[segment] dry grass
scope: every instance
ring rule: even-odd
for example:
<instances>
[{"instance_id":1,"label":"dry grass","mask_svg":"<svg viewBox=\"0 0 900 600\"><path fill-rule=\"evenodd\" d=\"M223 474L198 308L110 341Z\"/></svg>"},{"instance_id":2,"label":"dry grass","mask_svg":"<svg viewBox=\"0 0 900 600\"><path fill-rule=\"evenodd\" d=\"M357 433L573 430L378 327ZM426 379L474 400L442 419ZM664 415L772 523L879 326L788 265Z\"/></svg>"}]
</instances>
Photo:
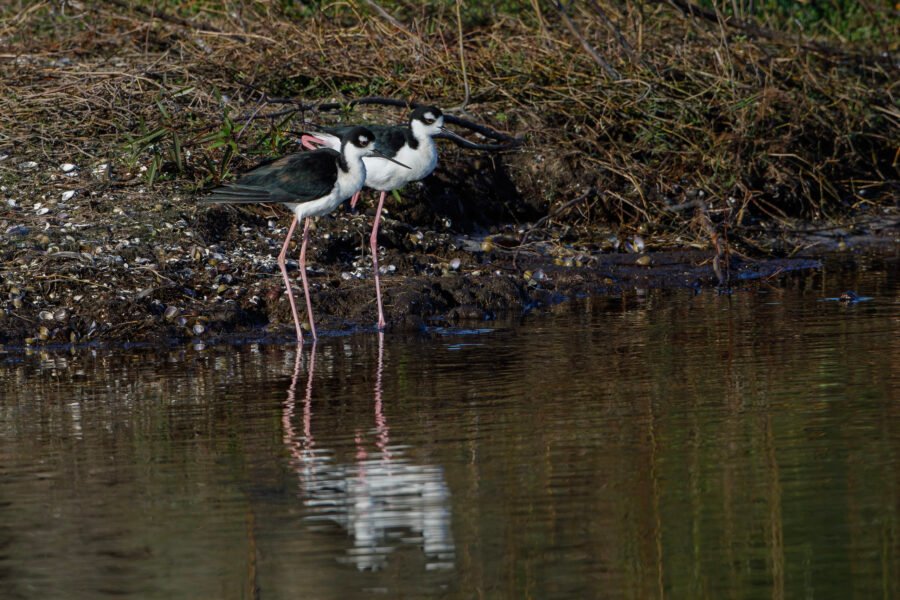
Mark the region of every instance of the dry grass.
<instances>
[{"instance_id":1,"label":"dry grass","mask_svg":"<svg viewBox=\"0 0 900 600\"><path fill-rule=\"evenodd\" d=\"M225 1L184 3L110 0L103 2L15 2L0 11L0 153L12 157L0 163L0 182L38 193L47 180L25 175L12 161L107 163L113 167L96 185L108 190L170 179L176 188L194 192L227 176L255 155L285 152L291 142L286 131L336 116L314 111L316 103L375 95L440 104L452 113L526 139L524 146L493 165L507 171L529 212L507 211L510 218L541 219L541 229L561 224L574 227L585 240L604 225L679 240L715 240L717 234L795 218L837 220L897 206L899 131L897 37L879 40L880 47L784 35L743 22L689 16L676 8L687 3L573 2L565 15L553 3L533 2L514 12L476 15L445 1L419 5L350 2L286 11L290 3ZM356 119L402 120L398 110L368 106L352 115ZM467 160L459 150L448 156L446 170ZM264 102L278 97L292 102Z\"/></svg>"}]
</instances>

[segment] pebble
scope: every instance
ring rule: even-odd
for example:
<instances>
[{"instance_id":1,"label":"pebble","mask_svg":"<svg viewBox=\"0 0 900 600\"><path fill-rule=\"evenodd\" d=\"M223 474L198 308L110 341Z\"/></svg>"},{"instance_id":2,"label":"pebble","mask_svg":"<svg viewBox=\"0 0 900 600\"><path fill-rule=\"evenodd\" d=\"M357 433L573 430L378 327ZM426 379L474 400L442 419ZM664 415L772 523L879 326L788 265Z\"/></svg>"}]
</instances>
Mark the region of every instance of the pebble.
<instances>
[{"instance_id":1,"label":"pebble","mask_svg":"<svg viewBox=\"0 0 900 600\"><path fill-rule=\"evenodd\" d=\"M195 335L200 335L204 333L205 331L205 327L204 325L200 323L196 323L195 325L194 323L192 330Z\"/></svg>"},{"instance_id":2,"label":"pebble","mask_svg":"<svg viewBox=\"0 0 900 600\"><path fill-rule=\"evenodd\" d=\"M77 168L75 164L69 163L65 163L60 166L60 168L64 173L68 173L75 170Z\"/></svg>"},{"instance_id":3,"label":"pebble","mask_svg":"<svg viewBox=\"0 0 900 600\"><path fill-rule=\"evenodd\" d=\"M457 270L460 268L461 264L461 260L459 258L455 258L450 261L449 265L452 270Z\"/></svg>"}]
</instances>

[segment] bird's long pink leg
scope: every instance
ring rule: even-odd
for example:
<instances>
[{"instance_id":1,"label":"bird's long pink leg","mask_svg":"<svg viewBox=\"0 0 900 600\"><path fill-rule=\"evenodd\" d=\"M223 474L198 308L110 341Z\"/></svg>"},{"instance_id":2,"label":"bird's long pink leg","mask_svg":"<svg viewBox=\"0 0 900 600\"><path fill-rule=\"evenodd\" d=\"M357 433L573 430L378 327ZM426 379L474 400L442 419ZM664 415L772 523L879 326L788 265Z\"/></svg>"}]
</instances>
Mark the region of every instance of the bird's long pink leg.
<instances>
[{"instance_id":1,"label":"bird's long pink leg","mask_svg":"<svg viewBox=\"0 0 900 600\"><path fill-rule=\"evenodd\" d=\"M370 246L372 254L374 275L376 287L376 293L378 308L378 330L384 329L386 325L383 312L382 301L380 286L378 258L377 238L383 205L386 196L386 192L382 191L380 197L375 216L372 233L370 239Z\"/></svg>"},{"instance_id":2,"label":"bird's long pink leg","mask_svg":"<svg viewBox=\"0 0 900 600\"><path fill-rule=\"evenodd\" d=\"M357 191L352 197L350 201L350 204L351 208L355 208L361 194L361 191Z\"/></svg>"},{"instance_id":3,"label":"bird's long pink leg","mask_svg":"<svg viewBox=\"0 0 900 600\"><path fill-rule=\"evenodd\" d=\"M325 141L319 138L309 134L302 134L300 140L302 146L310 150L315 150L325 145Z\"/></svg>"},{"instance_id":4,"label":"bird's long pink leg","mask_svg":"<svg viewBox=\"0 0 900 600\"><path fill-rule=\"evenodd\" d=\"M314 321L311 301L306 272L306 251L311 217L306 217L304 225L303 235L299 262L307 308L309 321L313 340L317 340L317 336Z\"/></svg>"},{"instance_id":5,"label":"bird's long pink leg","mask_svg":"<svg viewBox=\"0 0 900 600\"><path fill-rule=\"evenodd\" d=\"M277 262L281 270L289 299L296 330L297 339L298 343L302 343L302 331L298 314L296 309L295 302L292 292L290 280L286 269L285 260L286 255L293 233L298 221L295 215L290 226L282 249L278 257Z\"/></svg>"}]
</instances>

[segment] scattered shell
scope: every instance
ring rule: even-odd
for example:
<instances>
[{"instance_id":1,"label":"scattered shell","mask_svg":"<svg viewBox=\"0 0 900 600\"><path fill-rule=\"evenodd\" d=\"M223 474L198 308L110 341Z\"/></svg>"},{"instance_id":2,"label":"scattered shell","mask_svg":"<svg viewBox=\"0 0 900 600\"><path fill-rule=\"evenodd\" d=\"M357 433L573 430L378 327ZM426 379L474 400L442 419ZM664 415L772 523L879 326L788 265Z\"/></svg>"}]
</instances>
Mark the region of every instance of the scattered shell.
<instances>
[{"instance_id":1,"label":"scattered shell","mask_svg":"<svg viewBox=\"0 0 900 600\"><path fill-rule=\"evenodd\" d=\"M485 252L489 252L494 249L494 244L493 242L489 237L482 242L481 246L481 250Z\"/></svg>"},{"instance_id":2,"label":"scattered shell","mask_svg":"<svg viewBox=\"0 0 900 600\"><path fill-rule=\"evenodd\" d=\"M40 320L50 321L54 320L54 315L52 312L44 310L39 312L38 316Z\"/></svg>"},{"instance_id":3,"label":"scattered shell","mask_svg":"<svg viewBox=\"0 0 900 600\"><path fill-rule=\"evenodd\" d=\"M636 253L640 253L644 251L645 247L645 243L642 237L638 235L636 235L628 246L629 251Z\"/></svg>"},{"instance_id":4,"label":"scattered shell","mask_svg":"<svg viewBox=\"0 0 900 600\"><path fill-rule=\"evenodd\" d=\"M180 314L180 309L174 306L170 306L165 309L164 315L165 320L171 320Z\"/></svg>"},{"instance_id":5,"label":"scattered shell","mask_svg":"<svg viewBox=\"0 0 900 600\"><path fill-rule=\"evenodd\" d=\"M50 331L47 327L43 326L41 327L40 327L38 331L38 335L39 339L44 340L45 340L49 339L50 335Z\"/></svg>"},{"instance_id":6,"label":"scattered shell","mask_svg":"<svg viewBox=\"0 0 900 600\"><path fill-rule=\"evenodd\" d=\"M60 322L64 322L68 316L66 309L60 308L53 311L53 320Z\"/></svg>"},{"instance_id":7,"label":"scattered shell","mask_svg":"<svg viewBox=\"0 0 900 600\"><path fill-rule=\"evenodd\" d=\"M18 310L23 308L24 303L23 302L20 298L14 298L12 302L14 308Z\"/></svg>"},{"instance_id":8,"label":"scattered shell","mask_svg":"<svg viewBox=\"0 0 900 600\"><path fill-rule=\"evenodd\" d=\"M98 165L91 171L95 175L103 175L108 169L108 164L104 163Z\"/></svg>"},{"instance_id":9,"label":"scattered shell","mask_svg":"<svg viewBox=\"0 0 900 600\"><path fill-rule=\"evenodd\" d=\"M60 168L64 173L68 173L75 170L77 168L75 164L69 163L65 163L60 166Z\"/></svg>"},{"instance_id":10,"label":"scattered shell","mask_svg":"<svg viewBox=\"0 0 900 600\"><path fill-rule=\"evenodd\" d=\"M205 331L205 326L201 323L196 323L195 325L194 323L192 330L195 335L200 335L204 333Z\"/></svg>"},{"instance_id":11,"label":"scattered shell","mask_svg":"<svg viewBox=\"0 0 900 600\"><path fill-rule=\"evenodd\" d=\"M25 161L27 162L23 162L18 165L21 170L28 170L36 168L38 165L38 163L34 161Z\"/></svg>"},{"instance_id":12,"label":"scattered shell","mask_svg":"<svg viewBox=\"0 0 900 600\"><path fill-rule=\"evenodd\" d=\"M636 260L636 264L640 266L650 266L651 262L651 257L647 255L643 255Z\"/></svg>"},{"instance_id":13,"label":"scattered shell","mask_svg":"<svg viewBox=\"0 0 900 600\"><path fill-rule=\"evenodd\" d=\"M51 210L47 207L42 207L36 211L36 214L40 216L48 214Z\"/></svg>"},{"instance_id":14,"label":"scattered shell","mask_svg":"<svg viewBox=\"0 0 900 600\"><path fill-rule=\"evenodd\" d=\"M65 202L69 200L75 196L76 192L75 190L71 190L64 192L61 196L61 202Z\"/></svg>"},{"instance_id":15,"label":"scattered shell","mask_svg":"<svg viewBox=\"0 0 900 600\"><path fill-rule=\"evenodd\" d=\"M457 270L460 268L461 264L461 260L458 258L454 258L450 261L449 265L452 270Z\"/></svg>"},{"instance_id":16,"label":"scattered shell","mask_svg":"<svg viewBox=\"0 0 900 600\"><path fill-rule=\"evenodd\" d=\"M29 233L29 229L23 225L14 225L9 227L5 231L6 235L10 236L19 235L25 235Z\"/></svg>"}]
</instances>

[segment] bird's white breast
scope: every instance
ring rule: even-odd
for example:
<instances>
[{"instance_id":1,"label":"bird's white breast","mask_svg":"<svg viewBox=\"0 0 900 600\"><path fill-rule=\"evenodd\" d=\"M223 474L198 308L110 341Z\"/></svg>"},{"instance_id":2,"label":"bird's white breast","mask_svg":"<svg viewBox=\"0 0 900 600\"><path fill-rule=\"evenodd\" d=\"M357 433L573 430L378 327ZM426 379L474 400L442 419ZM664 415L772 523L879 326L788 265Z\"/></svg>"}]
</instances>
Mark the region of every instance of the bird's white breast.
<instances>
[{"instance_id":1,"label":"bird's white breast","mask_svg":"<svg viewBox=\"0 0 900 600\"><path fill-rule=\"evenodd\" d=\"M366 169L363 161L358 158L354 160L348 160L348 171L338 170L338 177L330 193L320 198L307 202L287 205L299 219L321 216L329 213L336 209L342 202L348 199L363 187L366 177Z\"/></svg>"},{"instance_id":2,"label":"bird's white breast","mask_svg":"<svg viewBox=\"0 0 900 600\"><path fill-rule=\"evenodd\" d=\"M436 144L430 136L419 142L418 148L414 149L407 145L403 146L394 158L398 161L409 167L409 169L378 157L367 157L363 159L366 166L366 176L365 185L373 189L381 191L390 191L401 187L407 183L420 180L429 175L436 167L438 158Z\"/></svg>"}]
</instances>

